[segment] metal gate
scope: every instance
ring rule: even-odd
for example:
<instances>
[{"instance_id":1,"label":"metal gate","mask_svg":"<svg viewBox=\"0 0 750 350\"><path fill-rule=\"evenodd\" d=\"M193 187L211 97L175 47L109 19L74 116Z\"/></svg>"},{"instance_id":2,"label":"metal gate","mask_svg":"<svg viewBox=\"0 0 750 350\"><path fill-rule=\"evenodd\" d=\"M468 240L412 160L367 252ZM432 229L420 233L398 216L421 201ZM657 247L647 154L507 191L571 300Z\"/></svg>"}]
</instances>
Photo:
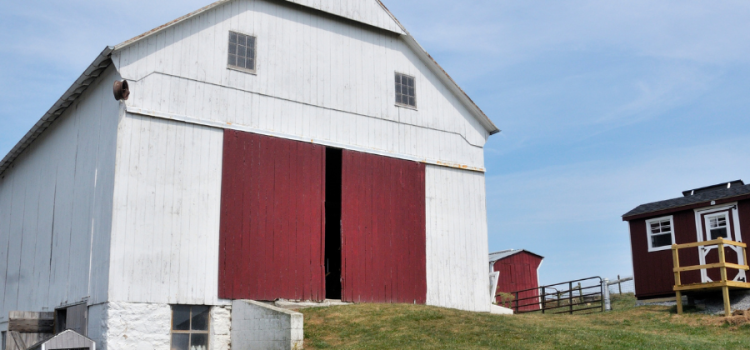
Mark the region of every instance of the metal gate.
<instances>
[{"instance_id":1,"label":"metal gate","mask_svg":"<svg viewBox=\"0 0 750 350\"><path fill-rule=\"evenodd\" d=\"M512 308L515 313L522 313L537 312L557 314L567 313L572 314L578 312L605 312L604 291L603 281L601 277L596 276L582 279L563 282L539 287L516 291L511 293L515 298L512 303Z\"/></svg>"}]
</instances>

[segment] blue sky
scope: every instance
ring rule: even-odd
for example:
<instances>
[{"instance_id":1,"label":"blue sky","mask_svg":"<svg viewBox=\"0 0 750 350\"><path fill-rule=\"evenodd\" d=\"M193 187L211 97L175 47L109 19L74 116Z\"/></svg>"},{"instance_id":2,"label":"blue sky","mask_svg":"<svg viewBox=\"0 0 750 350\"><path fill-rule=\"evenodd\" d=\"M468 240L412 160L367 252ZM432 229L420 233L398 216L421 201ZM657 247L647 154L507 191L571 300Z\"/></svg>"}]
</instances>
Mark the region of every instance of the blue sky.
<instances>
[{"instance_id":1,"label":"blue sky","mask_svg":"<svg viewBox=\"0 0 750 350\"><path fill-rule=\"evenodd\" d=\"M621 215L641 203L679 196L682 190L737 179L750 180L750 165L747 145L750 140L750 21L750 1L633 0L623 1L572 0L562 2L487 0L474 1L420 0L384 0L387 6L504 132L491 138L486 149L490 249L525 248L546 256L540 277L543 284L596 275L611 277L632 274L627 225L620 220ZM0 120L0 154L5 155L106 45L113 45L208 4L208 0L155 1L38 1L0 1Z\"/></svg>"}]
</instances>

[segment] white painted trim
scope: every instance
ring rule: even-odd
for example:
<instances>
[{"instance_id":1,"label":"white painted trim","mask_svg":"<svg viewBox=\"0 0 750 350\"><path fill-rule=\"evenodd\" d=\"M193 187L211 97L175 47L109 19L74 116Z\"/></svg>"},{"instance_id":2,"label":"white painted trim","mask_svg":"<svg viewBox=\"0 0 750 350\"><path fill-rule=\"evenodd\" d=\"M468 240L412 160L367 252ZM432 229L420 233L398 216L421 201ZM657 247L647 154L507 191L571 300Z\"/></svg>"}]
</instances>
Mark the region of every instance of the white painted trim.
<instances>
[{"instance_id":1,"label":"white painted trim","mask_svg":"<svg viewBox=\"0 0 750 350\"><path fill-rule=\"evenodd\" d=\"M742 242L742 237L739 223L738 202L734 202L718 206L712 206L694 209L696 226L697 242L704 242L704 227L701 219L701 215L706 214L708 215L725 211L731 210L733 218L734 231L729 233L734 235L732 238L738 242ZM701 250L703 247L697 247L698 250L699 262L702 266L706 263L705 256ZM701 279L703 283L712 282L712 280L708 277L706 269L701 270ZM734 280L747 277L745 271L740 270ZM740 263L744 263L741 252L737 251ZM716 246L709 246L705 248L711 249L716 248Z\"/></svg>"},{"instance_id":2,"label":"white painted trim","mask_svg":"<svg viewBox=\"0 0 750 350\"><path fill-rule=\"evenodd\" d=\"M727 236L726 239L730 240L734 240L734 236L731 225L732 225L729 216L729 211L722 211L715 213L707 214L706 213L704 217L706 221L706 234L712 236L712 234L709 220L714 218L718 218L722 217L725 218L725 228L727 232ZM723 227L717 227L718 229ZM710 238L713 239L713 237Z\"/></svg>"},{"instance_id":3,"label":"white painted trim","mask_svg":"<svg viewBox=\"0 0 750 350\"><path fill-rule=\"evenodd\" d=\"M394 153L376 149L372 149L334 142L326 140L314 139L307 139L292 135L264 130L243 126L221 122L201 120L185 116L180 115L146 110L129 106L126 106L127 113L162 119L184 122L189 124L198 125L216 128L243 131L263 135L316 144L362 152L423 163L445 167L484 173L486 169L460 164L447 162L431 159L421 158L399 153Z\"/></svg>"},{"instance_id":4,"label":"white painted trim","mask_svg":"<svg viewBox=\"0 0 750 350\"><path fill-rule=\"evenodd\" d=\"M671 232L670 232L672 240L672 244L676 244L675 234L675 230L673 216L673 215L656 218L650 219L645 221L646 226L647 236L648 252L653 252L667 250L671 250L671 245L661 247L653 248L652 246L652 242L651 238L652 234L650 230L650 222L669 220L670 222L670 226Z\"/></svg>"},{"instance_id":5,"label":"white painted trim","mask_svg":"<svg viewBox=\"0 0 750 350\"><path fill-rule=\"evenodd\" d=\"M537 286L538 302L541 307L542 304L541 285L540 281L539 280L539 271L544 261L544 259L543 258L540 262L540 264L538 265L536 273L537 273Z\"/></svg>"}]
</instances>

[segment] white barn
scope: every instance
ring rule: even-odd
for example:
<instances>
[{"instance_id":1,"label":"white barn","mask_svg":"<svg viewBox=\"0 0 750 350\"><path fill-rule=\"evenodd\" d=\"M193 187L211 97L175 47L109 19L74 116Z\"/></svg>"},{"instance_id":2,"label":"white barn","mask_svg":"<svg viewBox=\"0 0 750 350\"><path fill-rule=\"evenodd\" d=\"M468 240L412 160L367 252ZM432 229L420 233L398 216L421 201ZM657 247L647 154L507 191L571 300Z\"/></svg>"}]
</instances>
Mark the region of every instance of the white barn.
<instances>
[{"instance_id":1,"label":"white barn","mask_svg":"<svg viewBox=\"0 0 750 350\"><path fill-rule=\"evenodd\" d=\"M87 307L85 335L97 342L100 349L169 349L177 310L199 314L209 312L211 325L203 330L211 349L226 349L231 341L226 329L233 300L308 300L339 299L352 302L419 303L479 312L490 311L483 145L498 129L378 0L222 0L114 47L108 47L0 163L0 331L7 331L10 311L59 312L71 307ZM113 83L125 80L130 91L127 101L113 98Z\"/></svg>"}]
</instances>

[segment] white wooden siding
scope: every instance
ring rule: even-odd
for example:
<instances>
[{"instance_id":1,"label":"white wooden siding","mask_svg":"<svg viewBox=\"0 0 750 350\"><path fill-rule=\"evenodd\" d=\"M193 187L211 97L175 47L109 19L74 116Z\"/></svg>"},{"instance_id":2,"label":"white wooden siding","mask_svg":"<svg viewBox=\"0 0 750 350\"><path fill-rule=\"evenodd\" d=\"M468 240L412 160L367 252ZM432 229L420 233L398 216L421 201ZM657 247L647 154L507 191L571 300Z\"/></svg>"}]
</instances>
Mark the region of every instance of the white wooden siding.
<instances>
[{"instance_id":1,"label":"white wooden siding","mask_svg":"<svg viewBox=\"0 0 750 350\"><path fill-rule=\"evenodd\" d=\"M121 121L118 132L116 181L113 218L111 275L115 276L110 285L110 301L182 304L202 304L213 305L225 303L218 299L218 266L221 181L223 148L223 130L152 118L127 114Z\"/></svg>"},{"instance_id":2,"label":"white wooden siding","mask_svg":"<svg viewBox=\"0 0 750 350\"><path fill-rule=\"evenodd\" d=\"M272 131L298 138L323 140L370 149L379 153L391 153L484 169L482 146L488 136L486 131L458 99L418 57L398 35L285 3L262 0L236 0L224 4L114 53L113 59L124 77L131 81L132 94L127 106L138 109L222 123L227 128L241 127ZM257 36L257 75L227 69L227 39L230 30ZM416 77L419 111L395 106L394 75L396 71Z\"/></svg>"},{"instance_id":3,"label":"white wooden siding","mask_svg":"<svg viewBox=\"0 0 750 350\"><path fill-rule=\"evenodd\" d=\"M333 14L401 34L406 34L403 30L390 15L390 14L383 9L378 0L357 0L353 1L327 0L287 0L287 1Z\"/></svg>"},{"instance_id":4,"label":"white wooden siding","mask_svg":"<svg viewBox=\"0 0 750 350\"><path fill-rule=\"evenodd\" d=\"M50 311L56 307L87 299L90 304L107 301L109 249L115 158L117 119L119 105L111 96L111 83L119 76L111 66L96 83L20 156L0 180L0 303L0 322L7 321L8 312L19 310Z\"/></svg>"},{"instance_id":5,"label":"white wooden siding","mask_svg":"<svg viewBox=\"0 0 750 350\"><path fill-rule=\"evenodd\" d=\"M491 301L489 291L487 223L484 174L470 171L427 165L426 172L427 270L427 304L464 310L488 312Z\"/></svg>"}]
</instances>

